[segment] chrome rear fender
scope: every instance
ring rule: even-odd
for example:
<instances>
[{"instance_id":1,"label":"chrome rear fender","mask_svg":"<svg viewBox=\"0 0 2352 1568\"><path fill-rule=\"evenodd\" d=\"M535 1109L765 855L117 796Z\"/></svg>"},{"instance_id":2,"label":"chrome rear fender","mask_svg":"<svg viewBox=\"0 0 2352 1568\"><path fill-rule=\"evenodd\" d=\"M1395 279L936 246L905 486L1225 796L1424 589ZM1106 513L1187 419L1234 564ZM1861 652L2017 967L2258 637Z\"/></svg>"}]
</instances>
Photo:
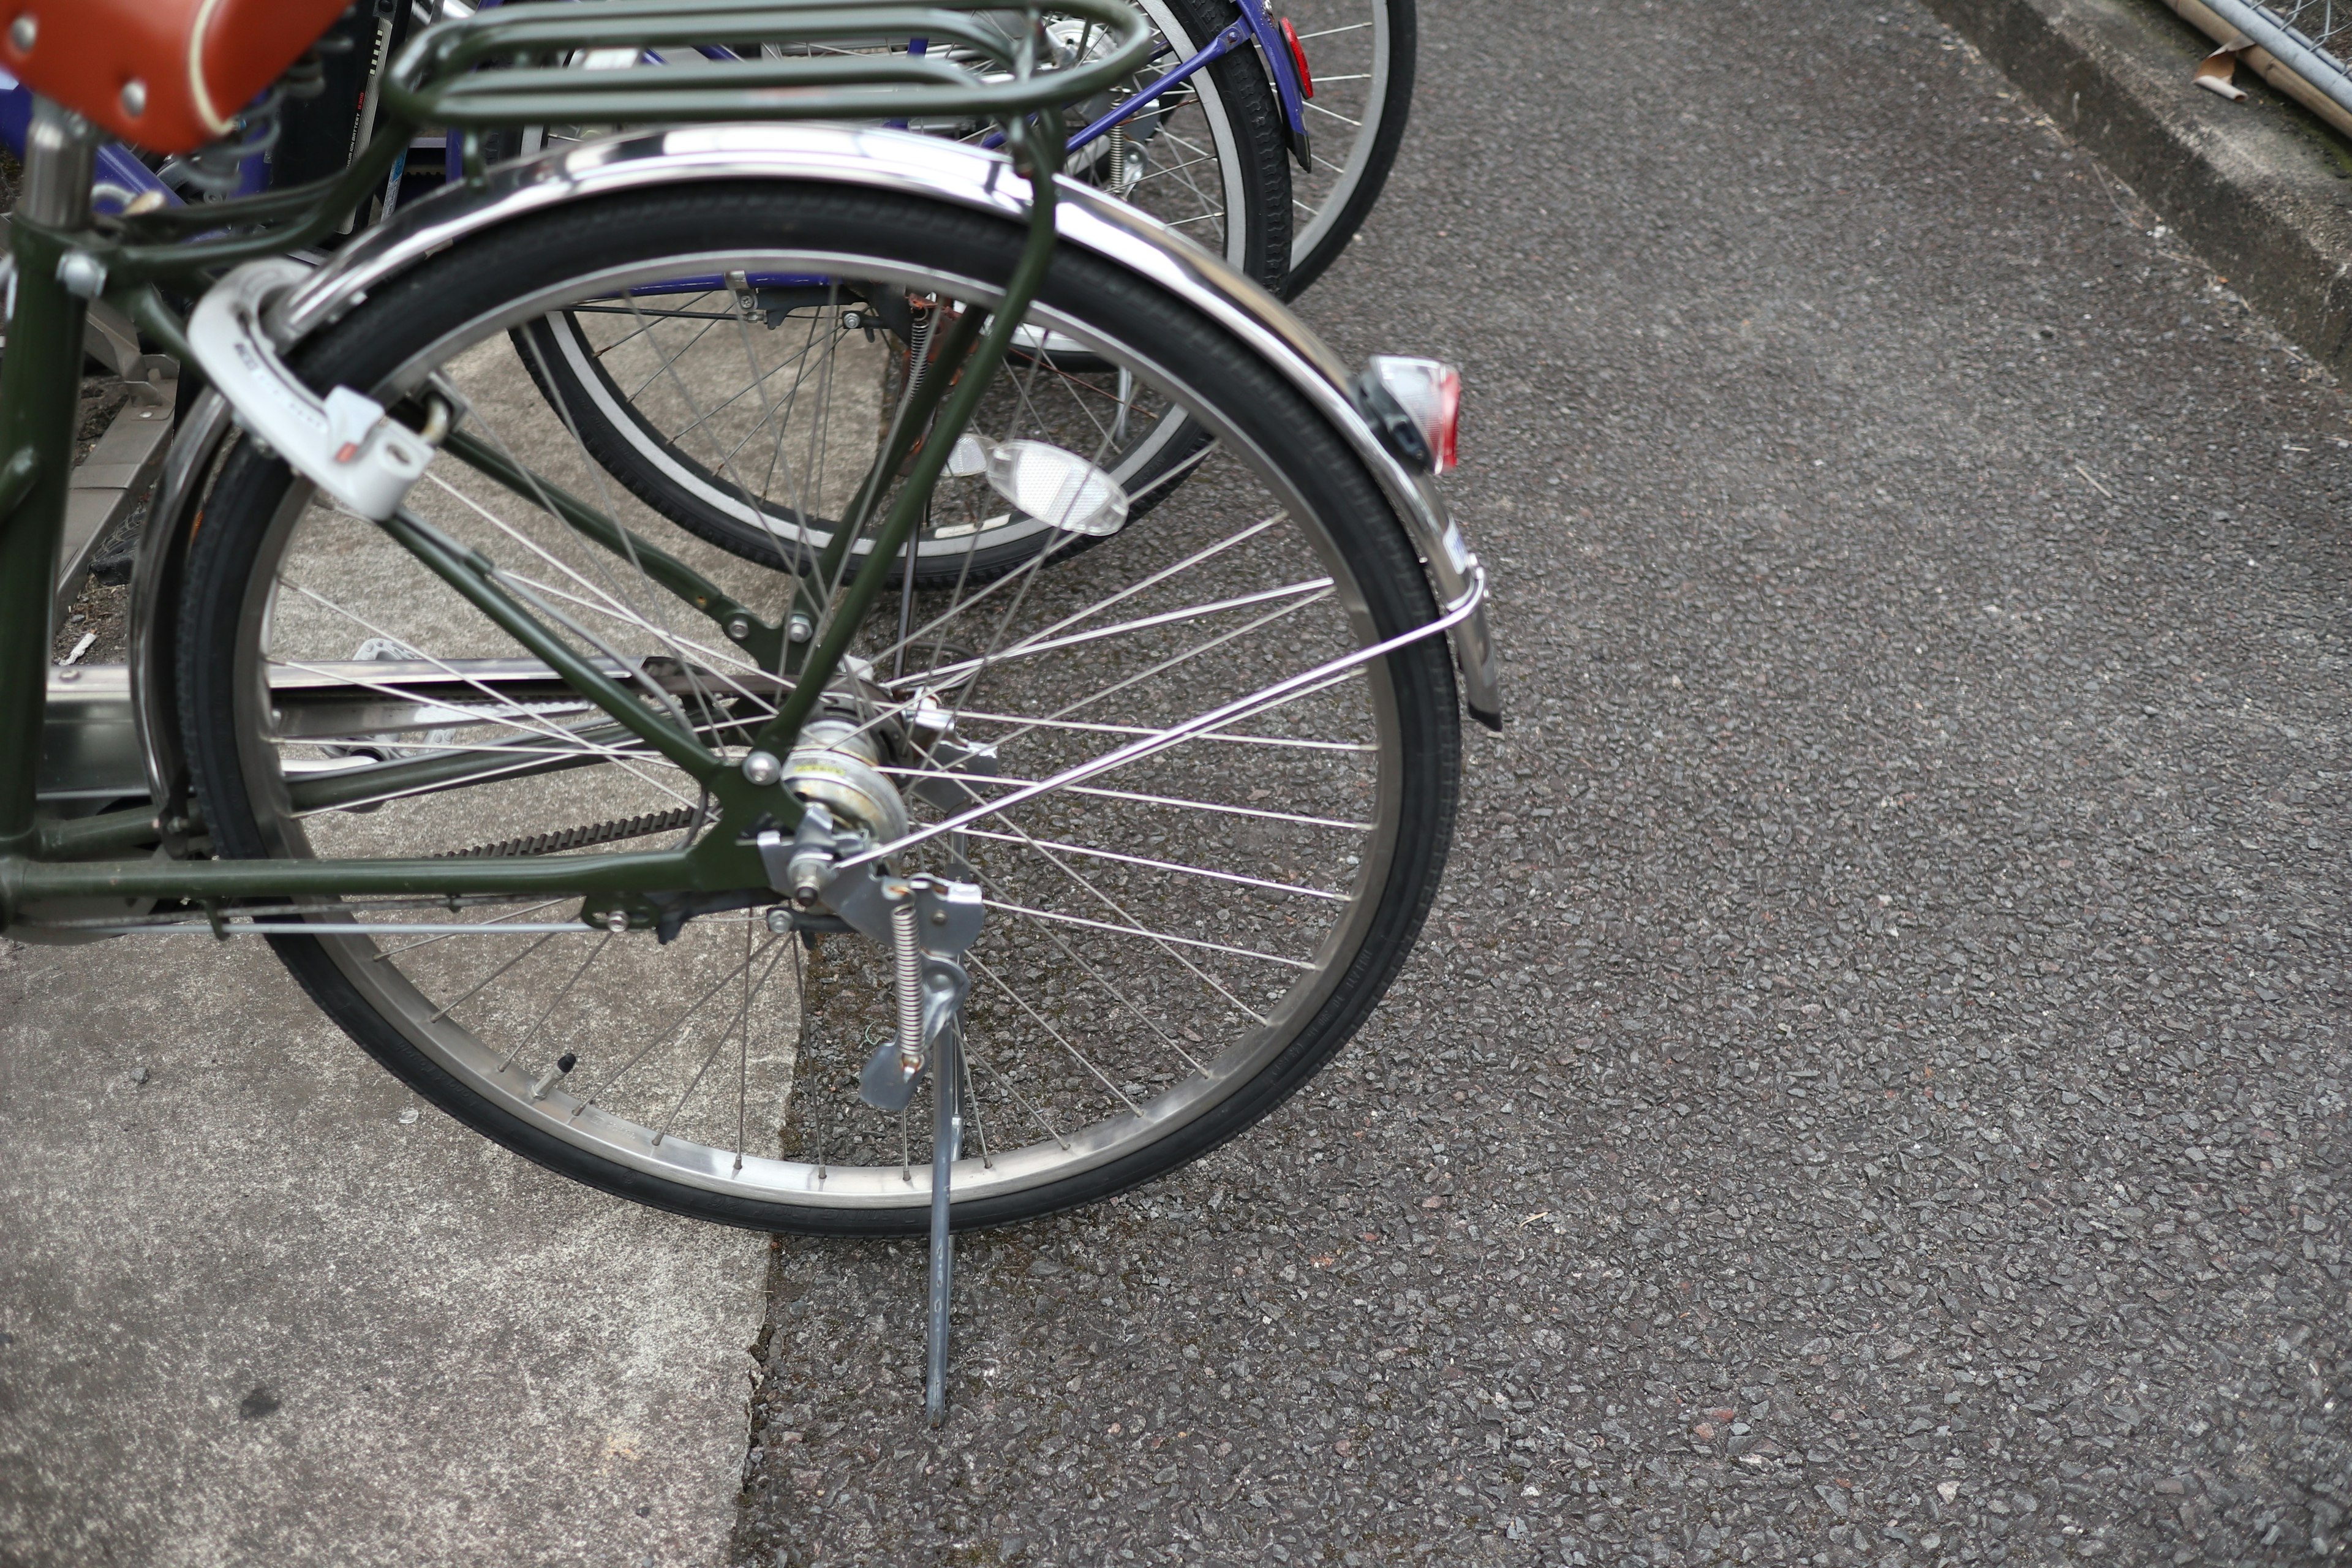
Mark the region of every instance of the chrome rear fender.
<instances>
[{"instance_id":1,"label":"chrome rear fender","mask_svg":"<svg viewBox=\"0 0 2352 1568\"><path fill-rule=\"evenodd\" d=\"M706 126L627 133L575 144L493 170L478 184L455 186L400 211L292 289L269 314L268 326L281 353L362 302L372 288L462 238L544 209L634 189L749 178L821 180L924 196L1025 221L1028 184L1000 153L905 132L821 124ZM1061 238L1163 286L1254 348L1318 409L1366 462L1406 520L1441 607L1450 611L1484 590L1485 574L1427 478L1409 468L1382 445L1349 392L1350 370L1292 313L1228 264L1128 205L1065 178L1055 205ZM169 687L168 609L177 604L177 572L206 471L227 429L226 409L209 393L176 440L141 559L140 607L167 614L141 617L153 629L131 653L133 697L159 801L173 801L181 772ZM1467 710L1484 724L1499 729L1499 695L1493 642L1481 605L1450 630Z\"/></svg>"}]
</instances>

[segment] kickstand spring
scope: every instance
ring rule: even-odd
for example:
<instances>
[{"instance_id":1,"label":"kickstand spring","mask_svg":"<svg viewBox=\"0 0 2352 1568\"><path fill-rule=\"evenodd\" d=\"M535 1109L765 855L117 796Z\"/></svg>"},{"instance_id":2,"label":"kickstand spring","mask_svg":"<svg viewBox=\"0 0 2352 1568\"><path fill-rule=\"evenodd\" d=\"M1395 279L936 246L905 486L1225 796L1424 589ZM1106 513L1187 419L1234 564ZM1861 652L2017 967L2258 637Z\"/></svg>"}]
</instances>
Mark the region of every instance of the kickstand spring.
<instances>
[{"instance_id":1,"label":"kickstand spring","mask_svg":"<svg viewBox=\"0 0 2352 1568\"><path fill-rule=\"evenodd\" d=\"M953 1239L950 1227L951 1167L960 1155L962 1123L959 1092L961 1079L960 1019L939 1032L929 1068L934 1094L934 1135L929 1268L926 1408L930 1426L942 1426L947 1409L946 1375L950 1343L953 1266Z\"/></svg>"}]
</instances>

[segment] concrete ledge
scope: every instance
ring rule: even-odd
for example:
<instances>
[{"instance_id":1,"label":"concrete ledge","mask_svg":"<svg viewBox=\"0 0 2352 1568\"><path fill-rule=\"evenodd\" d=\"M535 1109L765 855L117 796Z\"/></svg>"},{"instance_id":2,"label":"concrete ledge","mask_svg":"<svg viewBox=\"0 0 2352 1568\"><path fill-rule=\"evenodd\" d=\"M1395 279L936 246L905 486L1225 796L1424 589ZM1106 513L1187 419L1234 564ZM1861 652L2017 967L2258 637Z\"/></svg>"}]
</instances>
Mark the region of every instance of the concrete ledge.
<instances>
[{"instance_id":1,"label":"concrete ledge","mask_svg":"<svg viewBox=\"0 0 2352 1568\"><path fill-rule=\"evenodd\" d=\"M764 1310L765 1239L646 1210L573 1184L506 1153L418 1100L340 1035L257 942L22 948L0 941L0 1097L13 1126L0 1186L0 1563L14 1568L715 1568L729 1562L747 1444L749 1374Z\"/></svg>"},{"instance_id":2,"label":"concrete ledge","mask_svg":"<svg viewBox=\"0 0 2352 1568\"><path fill-rule=\"evenodd\" d=\"M2250 99L2236 104L2192 86L2193 71L2211 43L2156 0L1925 0L1929 10L1964 37L2069 134L2118 174L2237 291L2335 374L2352 374L2352 156L2306 110L2278 97L2246 70L2238 75Z\"/></svg>"}]
</instances>

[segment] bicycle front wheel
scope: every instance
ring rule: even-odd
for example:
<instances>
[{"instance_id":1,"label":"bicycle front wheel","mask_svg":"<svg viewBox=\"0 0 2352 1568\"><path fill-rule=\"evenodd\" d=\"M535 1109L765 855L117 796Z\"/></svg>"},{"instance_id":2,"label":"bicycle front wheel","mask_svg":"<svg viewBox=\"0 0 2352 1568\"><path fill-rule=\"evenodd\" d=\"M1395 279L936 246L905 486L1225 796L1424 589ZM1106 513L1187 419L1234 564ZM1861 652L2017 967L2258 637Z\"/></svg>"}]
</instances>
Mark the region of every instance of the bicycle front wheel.
<instances>
[{"instance_id":1,"label":"bicycle front wheel","mask_svg":"<svg viewBox=\"0 0 2352 1568\"><path fill-rule=\"evenodd\" d=\"M1399 968L1436 886L1454 816L1459 748L1451 669L1427 586L1393 506L1324 416L1226 331L1130 273L1066 251L1024 328L1067 343L1075 370L1035 353L1007 370L981 409L977 435L1099 456L1112 445L1097 398L1125 383L1215 440L1158 517L1061 564L1057 532L1014 575L926 590L861 629L825 774L836 815L866 826L897 868L976 881L987 902L966 1022L970 1140L951 1175L957 1225L1008 1222L1108 1194L1190 1160L1264 1117L1349 1038ZM893 1015L888 953L855 934L778 934L764 888L697 903L671 939L582 926L578 900L315 900L282 910L319 933L271 939L311 995L388 1068L469 1126L571 1176L645 1203L761 1229L906 1234L925 1221L927 1104L886 1115L858 1100L856 1075ZM181 721L206 824L222 856L526 857L561 865L718 831L689 776L623 733L373 525L327 506L249 443L226 458L191 551L179 645ZM631 290L705 269L821 279L790 316L797 336L833 344L826 374L780 382L776 440L803 495L835 499L859 481L897 395L886 353L855 321L882 305L986 310L1020 253L1018 226L918 199L779 182L633 195L542 215L462 242L372 294L301 351L303 374L393 399L438 375L466 399L473 437L642 525L532 391L505 330L552 310L625 308ZM732 758L783 685L647 578L643 557L602 548L549 511L544 489L500 486L444 450L409 498L411 510L490 560L585 657L610 660ZM1237 716L1128 764L940 834L941 801L984 801L1237 703ZM781 618L793 581L713 548L691 559L738 600ZM936 520L969 529L994 510L982 480L947 479L930 500ZM987 766L907 742L919 714L934 738L948 725Z\"/></svg>"}]
</instances>

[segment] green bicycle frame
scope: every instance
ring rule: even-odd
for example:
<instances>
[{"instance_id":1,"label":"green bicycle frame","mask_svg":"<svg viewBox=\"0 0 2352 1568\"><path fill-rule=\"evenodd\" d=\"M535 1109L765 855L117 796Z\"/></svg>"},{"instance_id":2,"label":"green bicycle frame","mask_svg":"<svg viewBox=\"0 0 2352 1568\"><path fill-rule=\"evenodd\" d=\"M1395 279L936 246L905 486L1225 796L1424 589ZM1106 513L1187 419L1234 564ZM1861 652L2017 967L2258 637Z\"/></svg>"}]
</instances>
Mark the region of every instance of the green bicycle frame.
<instances>
[{"instance_id":1,"label":"green bicycle frame","mask_svg":"<svg viewBox=\"0 0 2352 1568\"><path fill-rule=\"evenodd\" d=\"M434 27L414 41L388 73L376 136L341 175L290 191L92 224L88 199L93 140L75 116L41 104L28 142L25 195L12 225L16 296L0 384L0 930L37 902L100 897L183 900L215 910L221 900L415 895L450 899L580 896L584 919L623 915L641 928L658 918L652 897L768 888L753 833L798 826L802 806L780 784L758 784L666 709L649 704L559 636L494 563L403 510L383 525L387 534L634 737L682 770L709 794L711 826L683 850L535 859L81 859L155 843L161 827L140 810L54 823L39 816L34 780L43 736L54 566L62 531L87 298L100 289L170 351L185 353L181 323L156 286L198 295L221 268L314 242L374 188L419 128L509 125L951 117L997 120L1033 193L1027 239L994 310L965 310L943 333L940 365L904 403L826 549L803 567L795 603L829 613L814 643L800 648L675 557L458 430L441 449L643 568L648 580L714 622L787 684L778 710L751 738L754 750L786 755L914 536L928 498L1043 283L1055 241L1053 177L1064 142L1059 105L1105 90L1149 56L1149 26L1119 0L1053 0L1053 9L1100 26L1110 47L1087 65L1040 70L1043 29L1034 3L1013 44L976 13L1005 14L1003 0L932 0L921 5L822 4L803 0L603 0L592 5L500 9ZM803 45L869 45L914 37L934 39L932 53L763 54L675 73L658 69L583 72L563 68L575 50L655 49L753 38ZM444 784L581 764L567 757L517 767L428 757L397 764L422 783ZM857 538L871 540L866 557L827 606L817 603ZM943 58L939 45L960 45L1000 68L985 78Z\"/></svg>"}]
</instances>

